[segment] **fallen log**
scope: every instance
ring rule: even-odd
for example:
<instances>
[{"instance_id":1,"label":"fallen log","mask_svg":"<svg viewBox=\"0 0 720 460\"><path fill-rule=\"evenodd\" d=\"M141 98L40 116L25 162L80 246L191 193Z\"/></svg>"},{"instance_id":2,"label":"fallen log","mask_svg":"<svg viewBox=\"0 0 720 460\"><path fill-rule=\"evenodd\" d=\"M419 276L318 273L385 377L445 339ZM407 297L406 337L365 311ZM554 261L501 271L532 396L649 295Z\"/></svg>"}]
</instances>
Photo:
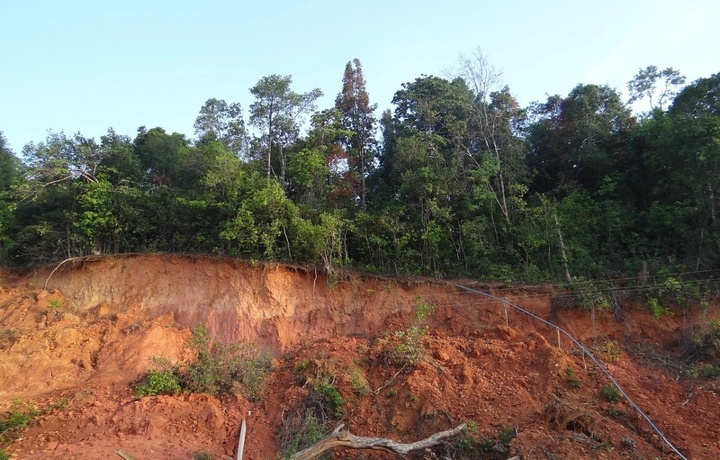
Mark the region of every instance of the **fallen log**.
<instances>
[{"instance_id":1,"label":"fallen log","mask_svg":"<svg viewBox=\"0 0 720 460\"><path fill-rule=\"evenodd\" d=\"M404 455L410 452L434 446L438 444L443 440L458 435L466 428L466 424L462 424L452 429L436 433L422 440L407 444L399 443L387 438L377 438L363 437L354 435L347 430L341 430L345 426L341 423L332 433L313 445L297 453L291 457L291 460L311 460L317 458L325 452L333 448L342 447L354 449L366 449L379 450Z\"/></svg>"}]
</instances>

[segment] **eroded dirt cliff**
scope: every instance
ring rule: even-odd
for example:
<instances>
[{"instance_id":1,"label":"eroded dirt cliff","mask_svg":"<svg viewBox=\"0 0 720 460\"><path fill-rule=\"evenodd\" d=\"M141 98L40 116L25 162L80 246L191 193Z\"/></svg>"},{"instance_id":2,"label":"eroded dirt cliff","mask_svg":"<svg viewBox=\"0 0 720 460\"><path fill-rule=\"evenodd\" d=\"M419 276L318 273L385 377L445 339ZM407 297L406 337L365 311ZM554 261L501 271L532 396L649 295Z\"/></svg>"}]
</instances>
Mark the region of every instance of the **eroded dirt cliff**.
<instances>
[{"instance_id":1,"label":"eroded dirt cliff","mask_svg":"<svg viewBox=\"0 0 720 460\"><path fill-rule=\"evenodd\" d=\"M199 450L222 458L234 458L241 420L248 421L245 459L275 459L292 423L298 424L307 406L308 382L320 373L329 376L345 402L332 424L343 422L357 435L386 437L407 443L469 421L476 439L496 439L511 432L506 443L498 444L485 458L561 459L570 458L676 458L626 401L611 402L601 394L608 381L571 342L545 325L498 302L457 289L456 284L470 285L507 299L563 327L594 351L614 378L688 459L720 459L720 411L714 381L686 378L671 364L680 336L716 317L717 305L701 317L679 315L654 318L634 304L621 305L624 319L620 321L608 310L594 314L573 308L551 311L552 288L352 276L330 281L312 270L272 265L251 266L229 259L156 255L100 258L38 270L26 276L2 272L0 294L0 409L6 410L16 401L32 403L42 411L5 449L18 458L115 458L119 448L139 458L189 459ZM193 359L187 343L192 328L204 323L214 338L226 342L251 341L274 354L273 366L257 403L238 395L218 397L200 394L135 398L131 386L148 368L154 356L162 356L177 364ZM387 343L396 331L407 332L413 323L420 327L421 359L411 366L388 359ZM417 324L414 316L419 305L432 305L432 313ZM367 452L340 451L335 458L370 458ZM434 452L420 452L418 458L433 458Z\"/></svg>"}]
</instances>

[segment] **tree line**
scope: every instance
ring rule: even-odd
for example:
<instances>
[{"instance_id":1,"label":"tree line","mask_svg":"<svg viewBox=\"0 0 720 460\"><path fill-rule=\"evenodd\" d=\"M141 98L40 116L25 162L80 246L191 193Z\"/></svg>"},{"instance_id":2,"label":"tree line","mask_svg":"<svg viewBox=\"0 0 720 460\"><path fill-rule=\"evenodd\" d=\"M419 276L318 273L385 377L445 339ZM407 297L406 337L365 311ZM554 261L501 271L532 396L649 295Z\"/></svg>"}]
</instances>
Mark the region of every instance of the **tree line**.
<instances>
[{"instance_id":1,"label":"tree line","mask_svg":"<svg viewBox=\"0 0 720 460\"><path fill-rule=\"evenodd\" d=\"M376 273L464 276L512 281L538 281L630 276L649 271L701 271L718 269L720 250L717 195L720 184L720 73L687 84L678 71L651 66L640 70L628 84L629 101L608 85L579 84L566 96L554 95L523 108L480 53L461 60L457 75L445 78L424 75L402 85L393 97L394 110L379 114L370 100L360 61L348 61L334 106L320 110L315 105L322 91L295 92L290 76L273 75L261 78L250 90L255 100L250 106L247 126L241 105L211 98L202 106L195 122L195 137L140 126L134 138L110 130L98 140L78 134L50 133L45 141L26 144L19 160L0 133L0 263L10 265L50 262L83 255L134 252L172 252L220 254L254 260L275 260L313 265L330 272L348 267ZM635 115L630 106L646 103L648 111Z\"/></svg>"}]
</instances>

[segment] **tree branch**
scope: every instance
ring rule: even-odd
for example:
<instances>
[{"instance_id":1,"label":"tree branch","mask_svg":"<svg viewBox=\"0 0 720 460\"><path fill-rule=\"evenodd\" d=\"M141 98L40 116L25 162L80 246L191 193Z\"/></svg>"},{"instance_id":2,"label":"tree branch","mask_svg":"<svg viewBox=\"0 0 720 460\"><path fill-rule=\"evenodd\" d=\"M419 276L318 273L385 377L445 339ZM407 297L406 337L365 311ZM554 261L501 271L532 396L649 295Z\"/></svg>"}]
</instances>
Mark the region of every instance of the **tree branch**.
<instances>
[{"instance_id":1,"label":"tree branch","mask_svg":"<svg viewBox=\"0 0 720 460\"><path fill-rule=\"evenodd\" d=\"M405 455L410 452L434 446L440 443L443 439L454 437L460 433L466 428L466 424L461 424L455 428L441 432L436 433L422 440L407 444L399 443L386 438L373 438L357 436L352 434L348 430L340 431L343 425L338 426L332 433L315 444L297 453L290 460L311 460L317 458L324 452L337 447L343 447L355 449L369 449L395 453L399 455Z\"/></svg>"}]
</instances>

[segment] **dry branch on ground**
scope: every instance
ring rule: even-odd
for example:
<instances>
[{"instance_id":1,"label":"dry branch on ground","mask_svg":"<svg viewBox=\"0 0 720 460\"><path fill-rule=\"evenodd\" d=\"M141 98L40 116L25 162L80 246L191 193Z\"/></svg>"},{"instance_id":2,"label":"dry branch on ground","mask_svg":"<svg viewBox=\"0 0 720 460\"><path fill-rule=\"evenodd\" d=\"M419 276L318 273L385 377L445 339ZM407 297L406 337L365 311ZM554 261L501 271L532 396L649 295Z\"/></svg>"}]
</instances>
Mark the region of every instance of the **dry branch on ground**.
<instances>
[{"instance_id":1,"label":"dry branch on ground","mask_svg":"<svg viewBox=\"0 0 720 460\"><path fill-rule=\"evenodd\" d=\"M462 424L452 429L436 433L422 440L407 444L399 443L386 438L377 438L363 437L354 435L347 430L341 430L345 426L341 423L332 433L313 445L295 454L291 459L294 460L311 460L317 458L323 453L331 449L338 447L342 447L356 449L367 449L380 450L401 455L405 455L413 451L435 446L445 439L453 437L460 433L465 429L466 425Z\"/></svg>"}]
</instances>

